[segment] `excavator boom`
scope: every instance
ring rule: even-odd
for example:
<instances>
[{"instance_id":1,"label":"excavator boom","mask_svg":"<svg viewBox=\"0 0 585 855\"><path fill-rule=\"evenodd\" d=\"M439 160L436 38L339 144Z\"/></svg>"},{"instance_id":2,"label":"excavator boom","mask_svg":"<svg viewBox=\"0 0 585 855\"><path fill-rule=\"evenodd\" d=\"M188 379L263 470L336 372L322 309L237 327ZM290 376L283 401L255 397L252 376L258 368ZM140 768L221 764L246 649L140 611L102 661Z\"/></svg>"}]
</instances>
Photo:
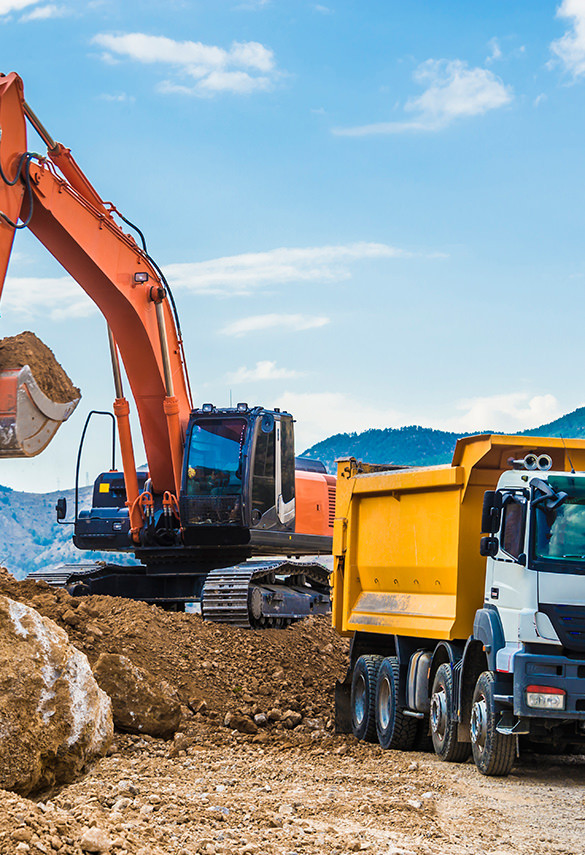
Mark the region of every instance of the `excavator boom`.
<instances>
[{"instance_id":1,"label":"excavator boom","mask_svg":"<svg viewBox=\"0 0 585 855\"><path fill-rule=\"evenodd\" d=\"M73 159L69 150L53 141L24 99L22 80L12 73L0 80L0 123L2 130L0 141L0 272L4 281L16 225L19 218L90 296L105 317L123 361L136 404L154 492L179 494L183 444L191 403L179 332L161 275L145 251L116 223L113 207L103 201ZM27 114L49 147L48 159L33 155L27 149L25 118ZM59 302L59 293L54 293L55 303Z\"/></svg>"}]
</instances>

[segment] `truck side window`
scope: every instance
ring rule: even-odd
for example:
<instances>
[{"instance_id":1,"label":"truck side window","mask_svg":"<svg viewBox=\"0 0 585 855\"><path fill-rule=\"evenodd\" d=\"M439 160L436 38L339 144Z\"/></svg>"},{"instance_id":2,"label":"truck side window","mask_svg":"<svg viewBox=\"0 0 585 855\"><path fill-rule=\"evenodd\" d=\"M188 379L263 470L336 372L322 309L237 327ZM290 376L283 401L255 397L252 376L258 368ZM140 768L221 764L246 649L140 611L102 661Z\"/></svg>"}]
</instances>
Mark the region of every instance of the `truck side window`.
<instances>
[{"instance_id":1,"label":"truck side window","mask_svg":"<svg viewBox=\"0 0 585 855\"><path fill-rule=\"evenodd\" d=\"M500 541L502 549L507 553L514 558L518 558L520 554L524 552L525 512L525 504L511 497L504 504L502 531Z\"/></svg>"}]
</instances>

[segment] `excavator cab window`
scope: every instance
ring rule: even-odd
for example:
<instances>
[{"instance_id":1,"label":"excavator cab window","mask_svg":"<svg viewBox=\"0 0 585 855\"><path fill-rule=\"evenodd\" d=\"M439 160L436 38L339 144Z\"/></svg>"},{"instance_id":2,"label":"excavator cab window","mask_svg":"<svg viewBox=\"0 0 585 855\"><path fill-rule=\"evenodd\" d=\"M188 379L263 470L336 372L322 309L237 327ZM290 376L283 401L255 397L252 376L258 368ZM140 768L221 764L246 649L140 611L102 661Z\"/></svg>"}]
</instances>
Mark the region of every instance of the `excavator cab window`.
<instances>
[{"instance_id":1,"label":"excavator cab window","mask_svg":"<svg viewBox=\"0 0 585 855\"><path fill-rule=\"evenodd\" d=\"M192 425L188 453L186 490L188 496L233 496L242 492L242 448L246 433L247 423L245 419L232 418L228 420L206 420Z\"/></svg>"},{"instance_id":2,"label":"excavator cab window","mask_svg":"<svg viewBox=\"0 0 585 855\"><path fill-rule=\"evenodd\" d=\"M270 423L263 424L257 435L254 462L252 493L252 505L254 521L258 521L266 512L275 506L275 427L274 418Z\"/></svg>"},{"instance_id":3,"label":"excavator cab window","mask_svg":"<svg viewBox=\"0 0 585 855\"><path fill-rule=\"evenodd\" d=\"M295 463L294 440L294 429L292 416L282 416L281 421L281 489L282 499L284 503L290 502L295 496Z\"/></svg>"}]
</instances>

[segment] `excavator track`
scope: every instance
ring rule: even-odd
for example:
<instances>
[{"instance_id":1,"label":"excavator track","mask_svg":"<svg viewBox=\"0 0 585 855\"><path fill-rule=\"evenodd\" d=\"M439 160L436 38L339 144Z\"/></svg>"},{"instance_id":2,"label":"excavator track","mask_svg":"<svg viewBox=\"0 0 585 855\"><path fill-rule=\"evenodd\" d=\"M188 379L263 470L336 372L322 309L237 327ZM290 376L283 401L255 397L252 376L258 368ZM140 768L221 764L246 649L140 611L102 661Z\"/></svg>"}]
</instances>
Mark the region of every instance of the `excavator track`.
<instances>
[{"instance_id":1,"label":"excavator track","mask_svg":"<svg viewBox=\"0 0 585 855\"><path fill-rule=\"evenodd\" d=\"M313 562L267 560L249 562L212 571L207 575L202 592L202 614L205 620L249 628L254 627L284 626L291 622L313 614L328 614L332 606L329 593L329 571L323 565Z\"/></svg>"}]
</instances>

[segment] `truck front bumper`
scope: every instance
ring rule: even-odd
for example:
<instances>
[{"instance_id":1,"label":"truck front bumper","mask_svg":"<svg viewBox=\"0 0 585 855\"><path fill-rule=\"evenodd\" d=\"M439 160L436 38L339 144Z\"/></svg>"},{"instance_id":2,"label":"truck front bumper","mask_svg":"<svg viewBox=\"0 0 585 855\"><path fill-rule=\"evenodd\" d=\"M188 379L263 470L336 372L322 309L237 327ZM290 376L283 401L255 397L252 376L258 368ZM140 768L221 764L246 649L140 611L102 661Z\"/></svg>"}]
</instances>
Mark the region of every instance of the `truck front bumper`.
<instances>
[{"instance_id":1,"label":"truck front bumper","mask_svg":"<svg viewBox=\"0 0 585 855\"><path fill-rule=\"evenodd\" d=\"M578 660L562 656L521 652L514 655L513 676L513 700L514 714L521 717L564 720L585 720L585 659ZM565 693L565 709L552 709L534 708L527 705L526 693L527 687L534 685L562 689Z\"/></svg>"}]
</instances>

